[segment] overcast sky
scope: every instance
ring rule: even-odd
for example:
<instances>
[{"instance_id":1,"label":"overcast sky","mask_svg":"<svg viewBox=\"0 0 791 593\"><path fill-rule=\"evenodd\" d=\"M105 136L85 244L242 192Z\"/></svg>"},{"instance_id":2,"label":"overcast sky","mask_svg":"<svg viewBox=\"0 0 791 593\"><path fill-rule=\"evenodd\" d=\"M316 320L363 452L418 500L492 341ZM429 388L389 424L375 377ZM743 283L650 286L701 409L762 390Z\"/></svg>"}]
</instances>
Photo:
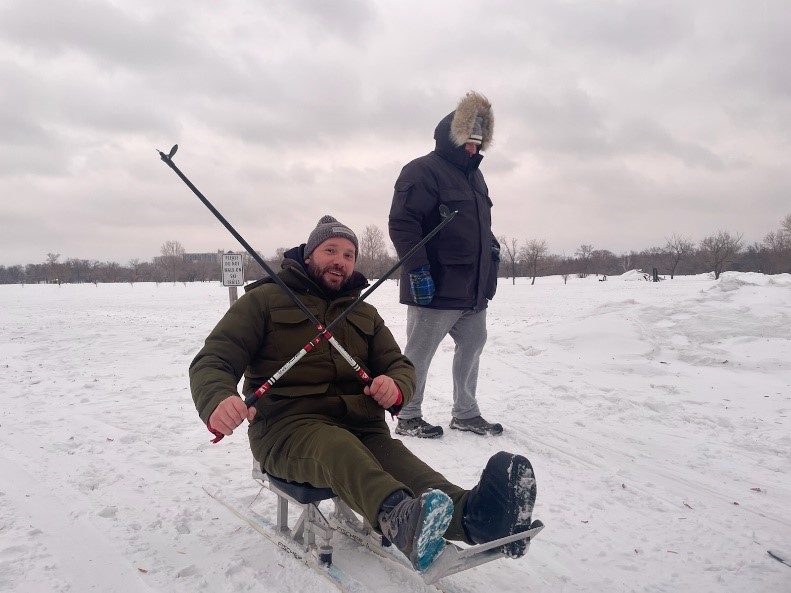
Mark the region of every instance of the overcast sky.
<instances>
[{"instance_id":1,"label":"overcast sky","mask_svg":"<svg viewBox=\"0 0 791 593\"><path fill-rule=\"evenodd\" d=\"M494 233L519 240L545 239L552 253L571 255L582 243L619 253L661 245L674 233L696 242L720 229L743 234L746 243L759 242L791 212L791 67L791 4L786 0L541 1L311 0L167 0L0 0L0 265L42 263L49 254L127 264L130 259L151 260L165 241L179 241L188 252L242 248L155 153L179 143L175 162L252 245L265 255L303 242L320 217L329 212L361 234L368 224L386 230L393 184L403 164L433 149L433 128L467 90L475 89L490 98L496 118L494 141L481 164L493 198Z\"/></svg>"}]
</instances>

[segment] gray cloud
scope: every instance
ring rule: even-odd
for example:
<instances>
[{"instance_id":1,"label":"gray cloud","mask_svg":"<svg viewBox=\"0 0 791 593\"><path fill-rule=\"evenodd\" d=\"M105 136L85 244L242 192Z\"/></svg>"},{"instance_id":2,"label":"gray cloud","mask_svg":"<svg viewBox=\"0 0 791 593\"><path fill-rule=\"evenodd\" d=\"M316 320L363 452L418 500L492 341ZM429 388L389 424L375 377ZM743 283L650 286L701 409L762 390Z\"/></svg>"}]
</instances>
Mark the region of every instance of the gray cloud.
<instances>
[{"instance_id":1,"label":"gray cloud","mask_svg":"<svg viewBox=\"0 0 791 593\"><path fill-rule=\"evenodd\" d=\"M510 237L547 239L551 250L571 253L582 242L619 252L658 244L675 231L697 240L719 228L743 233L748 241L759 240L788 213L787 193L791 178L785 162L791 126L791 75L785 64L791 11L783 2L768 0L759 9L734 0L649 3L600 2L595 5L542 1L473 3L462 0L452 10L436 3L308 0L264 5L254 0L222 4L209 0L121 3L112 1L0 0L0 196L0 265L42 261L47 253L103 260L151 259L165 240L178 240L190 251L236 248L233 240L153 152L179 142L178 164L262 253L302 242L322 214L330 211L352 227L386 226L393 183L402 164L433 149L433 127L468 89L483 91L493 101L497 122L495 141L483 164L495 204L496 232Z\"/></svg>"}]
</instances>

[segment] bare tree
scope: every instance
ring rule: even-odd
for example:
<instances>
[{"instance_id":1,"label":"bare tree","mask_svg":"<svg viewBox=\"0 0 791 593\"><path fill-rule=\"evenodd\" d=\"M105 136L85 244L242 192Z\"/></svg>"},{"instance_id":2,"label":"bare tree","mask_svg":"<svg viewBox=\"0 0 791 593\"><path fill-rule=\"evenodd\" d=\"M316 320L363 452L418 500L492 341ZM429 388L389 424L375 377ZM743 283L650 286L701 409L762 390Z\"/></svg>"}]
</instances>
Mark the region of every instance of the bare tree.
<instances>
[{"instance_id":1,"label":"bare tree","mask_svg":"<svg viewBox=\"0 0 791 593\"><path fill-rule=\"evenodd\" d=\"M673 233L670 238L666 239L666 243L665 247L670 263L670 277L673 279L678 265L681 260L690 256L694 251L695 246L693 242L684 237Z\"/></svg>"},{"instance_id":2,"label":"bare tree","mask_svg":"<svg viewBox=\"0 0 791 593\"><path fill-rule=\"evenodd\" d=\"M119 282L122 276L121 266L117 262L107 261L99 266L97 277L101 279L104 282L114 283Z\"/></svg>"},{"instance_id":3,"label":"bare tree","mask_svg":"<svg viewBox=\"0 0 791 593\"><path fill-rule=\"evenodd\" d=\"M565 286L567 283L569 278L571 277L576 266L576 263L574 259L565 255L565 253L560 256L549 256L550 263L553 259L555 261L556 273L559 273L563 279Z\"/></svg>"},{"instance_id":4,"label":"bare tree","mask_svg":"<svg viewBox=\"0 0 791 593\"><path fill-rule=\"evenodd\" d=\"M633 251L628 254L623 254L620 259L620 263L623 274L633 269L632 266L632 259L635 254Z\"/></svg>"},{"instance_id":5,"label":"bare tree","mask_svg":"<svg viewBox=\"0 0 791 593\"><path fill-rule=\"evenodd\" d=\"M0 284L11 284L18 283L23 284L25 281L25 277L24 268L20 265L18 265L7 267L0 265Z\"/></svg>"},{"instance_id":6,"label":"bare tree","mask_svg":"<svg viewBox=\"0 0 791 593\"><path fill-rule=\"evenodd\" d=\"M791 235L787 235L781 231L772 231L767 234L764 240L764 244L770 251L781 252L791 247Z\"/></svg>"},{"instance_id":7,"label":"bare tree","mask_svg":"<svg viewBox=\"0 0 791 593\"><path fill-rule=\"evenodd\" d=\"M63 265L63 273L67 282L81 283L87 281L87 273L90 267L90 261L88 260L76 258L69 258Z\"/></svg>"},{"instance_id":8,"label":"bare tree","mask_svg":"<svg viewBox=\"0 0 791 593\"><path fill-rule=\"evenodd\" d=\"M185 251L179 241L166 241L161 247L160 251L162 264L169 273L174 284L177 282L177 272L180 268L183 262L183 258Z\"/></svg>"},{"instance_id":9,"label":"bare tree","mask_svg":"<svg viewBox=\"0 0 791 593\"><path fill-rule=\"evenodd\" d=\"M781 224L781 232L787 236L789 241L791 241L791 214L786 215L786 216Z\"/></svg>"},{"instance_id":10,"label":"bare tree","mask_svg":"<svg viewBox=\"0 0 791 593\"><path fill-rule=\"evenodd\" d=\"M134 258L129 260L128 265L130 272L129 280L132 285L138 280L140 264L139 258Z\"/></svg>"},{"instance_id":11,"label":"bare tree","mask_svg":"<svg viewBox=\"0 0 791 593\"><path fill-rule=\"evenodd\" d=\"M743 242L741 234L735 235L731 235L729 232L720 230L715 234L703 239L700 244L700 250L706 262L713 270L715 275L715 279L719 279L722 272L726 270L735 257L741 250Z\"/></svg>"},{"instance_id":12,"label":"bare tree","mask_svg":"<svg viewBox=\"0 0 791 593\"><path fill-rule=\"evenodd\" d=\"M772 253L761 243L753 242L755 243L746 246L738 259L734 264L734 268L740 271L754 270L766 274L770 274L775 273L772 258Z\"/></svg>"},{"instance_id":13,"label":"bare tree","mask_svg":"<svg viewBox=\"0 0 791 593\"><path fill-rule=\"evenodd\" d=\"M592 251L590 255L591 264L593 271L597 276L600 274L614 274L618 268L618 258L611 251L604 249L598 249Z\"/></svg>"},{"instance_id":14,"label":"bare tree","mask_svg":"<svg viewBox=\"0 0 791 593\"><path fill-rule=\"evenodd\" d=\"M242 252L244 281L255 280L268 276L267 272L263 269L254 257L249 252ZM282 260L282 253L277 262L270 262L276 265L270 265L274 272L278 269ZM256 254L263 259L264 259L261 253L256 250ZM219 252L218 257L221 261L223 255Z\"/></svg>"},{"instance_id":15,"label":"bare tree","mask_svg":"<svg viewBox=\"0 0 791 593\"><path fill-rule=\"evenodd\" d=\"M527 243L520 251L520 260L526 263L531 279L531 285L534 285L540 263L545 257L548 251L548 245L545 240L531 239Z\"/></svg>"},{"instance_id":16,"label":"bare tree","mask_svg":"<svg viewBox=\"0 0 791 593\"><path fill-rule=\"evenodd\" d=\"M767 273L776 273L786 271L791 271L788 264L791 260L791 213L784 218L779 230L768 233L763 241L766 248L766 254L768 266Z\"/></svg>"},{"instance_id":17,"label":"bare tree","mask_svg":"<svg viewBox=\"0 0 791 593\"><path fill-rule=\"evenodd\" d=\"M83 260L85 267L85 280L92 283L96 285L98 281L98 275L101 270L101 263L97 260Z\"/></svg>"},{"instance_id":18,"label":"bare tree","mask_svg":"<svg viewBox=\"0 0 791 593\"><path fill-rule=\"evenodd\" d=\"M591 262L592 256L594 250L592 245L588 244L583 244L576 250L575 255L579 259L582 266L581 277L587 277L589 270Z\"/></svg>"},{"instance_id":19,"label":"bare tree","mask_svg":"<svg viewBox=\"0 0 791 593\"><path fill-rule=\"evenodd\" d=\"M59 285L62 274L60 273L62 266L58 261L60 257L60 253L47 253L46 265L48 273L47 282L58 282Z\"/></svg>"},{"instance_id":20,"label":"bare tree","mask_svg":"<svg viewBox=\"0 0 791 593\"><path fill-rule=\"evenodd\" d=\"M515 286L516 269L516 265L518 257L518 251L517 247L518 241L516 238L508 239L503 235L497 237L497 241L500 243L501 249L505 249L505 259L509 262L511 271L512 282Z\"/></svg>"},{"instance_id":21,"label":"bare tree","mask_svg":"<svg viewBox=\"0 0 791 593\"><path fill-rule=\"evenodd\" d=\"M357 267L362 274L369 278L377 277L383 272L382 267L382 262L385 258L387 254L386 244L383 232L375 225L367 225L359 243L359 249Z\"/></svg>"}]
</instances>

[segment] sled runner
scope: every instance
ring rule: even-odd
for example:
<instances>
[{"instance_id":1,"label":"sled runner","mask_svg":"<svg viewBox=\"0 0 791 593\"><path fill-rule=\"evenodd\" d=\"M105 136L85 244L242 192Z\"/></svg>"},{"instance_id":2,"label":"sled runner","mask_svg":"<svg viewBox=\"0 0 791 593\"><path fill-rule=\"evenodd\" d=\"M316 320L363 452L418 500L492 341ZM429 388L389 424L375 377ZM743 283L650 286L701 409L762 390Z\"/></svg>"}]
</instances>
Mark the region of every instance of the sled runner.
<instances>
[{"instance_id":1,"label":"sled runner","mask_svg":"<svg viewBox=\"0 0 791 593\"><path fill-rule=\"evenodd\" d=\"M337 532L378 555L395 560L412 570L408 560L385 538L373 530L367 521L362 520L338 497L328 488L318 488L305 484L297 484L264 474L257 466L252 469L252 478L277 496L277 513L275 528L280 536L284 536L307 554L313 555L319 563L328 566L332 564L332 536ZM479 545L463 547L449 541L436 560L420 575L425 583L432 584L442 578L506 556L498 548L513 541L526 540L528 544L545 527L541 521L535 520L529 530ZM289 502L302 510L294 525L290 527L288 514ZM318 506L323 501L332 501L335 510L326 516Z\"/></svg>"}]
</instances>

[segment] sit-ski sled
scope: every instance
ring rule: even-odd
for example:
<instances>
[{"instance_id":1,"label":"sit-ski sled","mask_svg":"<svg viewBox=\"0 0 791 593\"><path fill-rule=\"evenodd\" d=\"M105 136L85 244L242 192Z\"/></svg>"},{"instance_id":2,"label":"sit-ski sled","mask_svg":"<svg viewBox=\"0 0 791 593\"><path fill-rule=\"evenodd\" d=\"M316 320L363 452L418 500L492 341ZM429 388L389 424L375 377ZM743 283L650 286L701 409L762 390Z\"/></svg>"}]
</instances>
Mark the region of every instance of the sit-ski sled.
<instances>
[{"instance_id":1,"label":"sit-ski sled","mask_svg":"<svg viewBox=\"0 0 791 593\"><path fill-rule=\"evenodd\" d=\"M277 539L270 538L282 549L298 559L331 571L333 550L332 537L337 532L378 555L396 561L412 570L411 564L386 538L379 534L328 488L316 488L310 485L293 483L265 474L254 464L252 475L254 480L277 496L277 509L275 525L251 511L240 511L211 493L207 492L241 518L269 537L268 533L257 527L252 522L264 523L276 532ZM498 550L502 545L527 538L527 545L545 527L541 521L534 520L529 530L482 544L463 547L448 541L444 549L426 571L419 573L425 584L432 584L442 578L507 556ZM293 526L289 526L289 503L302 510ZM326 514L318 507L322 501L331 501L334 506L333 512Z\"/></svg>"}]
</instances>

